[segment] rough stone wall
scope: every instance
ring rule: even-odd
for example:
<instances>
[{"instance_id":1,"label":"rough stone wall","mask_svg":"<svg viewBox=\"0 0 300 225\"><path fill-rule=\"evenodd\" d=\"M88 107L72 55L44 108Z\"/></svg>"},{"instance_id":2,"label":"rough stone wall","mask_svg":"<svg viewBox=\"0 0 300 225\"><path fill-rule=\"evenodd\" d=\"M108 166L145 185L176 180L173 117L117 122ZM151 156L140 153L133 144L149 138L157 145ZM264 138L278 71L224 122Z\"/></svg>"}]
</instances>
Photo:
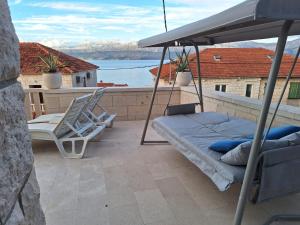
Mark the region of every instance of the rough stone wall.
<instances>
[{"instance_id":1,"label":"rough stone wall","mask_svg":"<svg viewBox=\"0 0 300 225\"><path fill-rule=\"evenodd\" d=\"M0 89L0 218L2 223L6 221L6 225L45 225L45 218L40 206L39 197L39 189L33 165L33 153L32 153L30 136L28 132L24 107L24 93L20 83L15 83L11 85ZM19 50L18 39L15 33L14 28L11 22L11 18L6 0L0 0L0 87L5 81L17 78L19 74ZM16 200L20 191L25 214L22 211L19 202ZM23 188L24 181L26 181L29 174L31 175ZM13 210L10 215L10 212L13 207ZM9 220L5 221L6 217Z\"/></svg>"}]
</instances>

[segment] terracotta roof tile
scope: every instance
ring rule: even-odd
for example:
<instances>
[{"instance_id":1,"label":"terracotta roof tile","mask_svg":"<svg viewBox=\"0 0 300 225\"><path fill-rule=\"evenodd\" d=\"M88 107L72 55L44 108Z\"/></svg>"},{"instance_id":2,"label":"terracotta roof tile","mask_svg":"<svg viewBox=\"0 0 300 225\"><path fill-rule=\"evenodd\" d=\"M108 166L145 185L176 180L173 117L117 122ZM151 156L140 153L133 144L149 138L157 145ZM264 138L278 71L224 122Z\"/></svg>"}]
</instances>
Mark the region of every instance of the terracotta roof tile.
<instances>
[{"instance_id":1,"label":"terracotta roof tile","mask_svg":"<svg viewBox=\"0 0 300 225\"><path fill-rule=\"evenodd\" d=\"M43 72L43 68L39 66L44 64L42 62L39 58L39 56L47 56L50 54L54 55L58 57L61 63L67 66L61 69L60 68L60 72L64 74L69 74L93 70L100 68L97 66L80 59L71 56L58 51L38 43L22 42L24 43L20 43L21 68L21 75L41 75Z\"/></svg>"},{"instance_id":2,"label":"terracotta roof tile","mask_svg":"<svg viewBox=\"0 0 300 225\"><path fill-rule=\"evenodd\" d=\"M262 48L207 48L200 52L201 74L203 78L231 78L235 77L254 78L264 78L268 77L271 66L272 60L273 55L274 57L274 51L269 50ZM285 77L289 71L293 60L295 56L285 54L281 66L279 76L281 77ZM196 57L195 54L190 54L190 65L194 76L197 77ZM162 69L161 77L168 80L170 68L169 64L165 64ZM300 77L300 64L298 64L294 71L294 77ZM171 64L172 76L174 76L176 68L176 66ZM158 68L154 68L149 71L156 76ZM220 60L215 60L213 56L220 56Z\"/></svg>"},{"instance_id":3,"label":"terracotta roof tile","mask_svg":"<svg viewBox=\"0 0 300 225\"><path fill-rule=\"evenodd\" d=\"M103 81L97 83L97 87L128 87L128 84L118 84L107 82L101 82Z\"/></svg>"}]
</instances>

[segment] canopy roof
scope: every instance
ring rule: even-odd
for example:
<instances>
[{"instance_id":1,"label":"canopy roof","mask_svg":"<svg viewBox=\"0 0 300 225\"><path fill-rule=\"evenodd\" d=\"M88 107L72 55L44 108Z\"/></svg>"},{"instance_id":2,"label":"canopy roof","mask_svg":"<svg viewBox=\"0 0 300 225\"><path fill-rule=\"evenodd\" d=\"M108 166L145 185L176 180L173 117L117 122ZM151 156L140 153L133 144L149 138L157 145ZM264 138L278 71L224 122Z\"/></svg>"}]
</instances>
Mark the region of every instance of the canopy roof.
<instances>
[{"instance_id":1,"label":"canopy roof","mask_svg":"<svg viewBox=\"0 0 300 225\"><path fill-rule=\"evenodd\" d=\"M198 21L161 34L138 41L138 47L161 47L166 45L175 46L179 43L182 45L191 45L195 44L200 45L210 45L214 44L241 41L278 37L280 34L281 28L285 20L293 20L295 21L290 30L289 35L300 35L300 0L248 0L244 2L213 16Z\"/></svg>"}]
</instances>

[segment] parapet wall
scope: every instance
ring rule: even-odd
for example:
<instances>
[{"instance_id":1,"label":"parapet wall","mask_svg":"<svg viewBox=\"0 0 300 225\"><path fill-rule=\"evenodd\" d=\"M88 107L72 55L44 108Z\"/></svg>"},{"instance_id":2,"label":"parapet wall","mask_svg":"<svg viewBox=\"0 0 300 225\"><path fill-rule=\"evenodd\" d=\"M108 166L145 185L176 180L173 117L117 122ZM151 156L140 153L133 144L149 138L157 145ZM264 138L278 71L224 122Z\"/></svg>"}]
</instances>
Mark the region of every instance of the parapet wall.
<instances>
[{"instance_id":1,"label":"parapet wall","mask_svg":"<svg viewBox=\"0 0 300 225\"><path fill-rule=\"evenodd\" d=\"M117 113L117 120L144 120L146 117L152 95L152 88L119 88L106 88L105 93L101 100L100 104L110 113ZM94 92L95 88L70 88L68 89L45 90L41 89L26 89L27 97L27 113L29 120L32 116L32 110L38 115L44 113L58 113L65 112L72 99L75 97ZM162 115L168 101L170 89L169 87L163 87L158 89L157 95L154 102L152 113L152 118ZM180 104L180 89L176 87L171 99L171 104ZM44 103L41 105L39 94L40 92L43 96ZM29 105L31 101L32 105L30 109Z\"/></svg>"},{"instance_id":2,"label":"parapet wall","mask_svg":"<svg viewBox=\"0 0 300 225\"><path fill-rule=\"evenodd\" d=\"M259 117L262 106L262 101L260 100L244 97L226 93L218 92L204 92L204 105L205 111L212 111L226 113L230 114L230 115L255 121L257 122ZM298 107L282 104L280 107L275 120L274 125L287 124L295 124L300 125L300 108ZM188 87L184 88L181 88L181 103L186 103L193 102L197 101L197 96L193 88ZM272 104L270 112L269 119L270 119L275 109L276 105Z\"/></svg>"},{"instance_id":3,"label":"parapet wall","mask_svg":"<svg viewBox=\"0 0 300 225\"><path fill-rule=\"evenodd\" d=\"M123 121L140 120L144 120L147 114L152 94L152 88L117 88L106 88L104 96L101 101L101 105L110 113L117 113L117 119ZM29 89L25 90L27 94L26 96L27 112L28 119L32 119L32 111L38 116L44 113L60 113L65 111L73 98L79 96L93 92L96 88L70 88L68 89L47 90L39 89ZM225 113L235 116L256 121L258 120L262 105L262 101L255 99L219 92L204 92L204 103L205 111L213 111ZM291 106L282 104L279 110L275 124L300 124L300 111L299 107ZM171 99L171 104L181 104L194 102L198 102L198 98L193 87L176 87ZM155 99L151 119L162 115L169 98L170 87L159 88ZM43 96L44 103L41 105L40 98L41 93ZM274 111L275 105L272 105L270 116Z\"/></svg>"}]
</instances>

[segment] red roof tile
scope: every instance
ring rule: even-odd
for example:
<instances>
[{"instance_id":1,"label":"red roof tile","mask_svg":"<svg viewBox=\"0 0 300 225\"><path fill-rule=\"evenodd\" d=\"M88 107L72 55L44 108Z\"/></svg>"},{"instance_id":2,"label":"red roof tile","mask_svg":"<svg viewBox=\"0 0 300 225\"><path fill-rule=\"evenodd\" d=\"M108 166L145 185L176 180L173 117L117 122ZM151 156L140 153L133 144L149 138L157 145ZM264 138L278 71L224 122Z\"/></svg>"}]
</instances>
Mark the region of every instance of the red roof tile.
<instances>
[{"instance_id":1,"label":"red roof tile","mask_svg":"<svg viewBox=\"0 0 300 225\"><path fill-rule=\"evenodd\" d=\"M128 87L128 84L118 84L107 82L103 82L101 81L97 83L97 87Z\"/></svg>"},{"instance_id":2,"label":"red roof tile","mask_svg":"<svg viewBox=\"0 0 300 225\"><path fill-rule=\"evenodd\" d=\"M24 42L20 44L21 68L21 75L41 75L43 72L43 68L39 66L43 64L39 56L47 56L50 54L57 56L60 62L67 66L59 70L64 74L69 74L87 71L92 70L99 68L98 66L92 64L77 58L68 55L48 47L38 43L32 43Z\"/></svg>"},{"instance_id":3,"label":"red roof tile","mask_svg":"<svg viewBox=\"0 0 300 225\"><path fill-rule=\"evenodd\" d=\"M235 77L254 78L264 78L268 77L274 53L274 51L269 50L262 48L207 48L200 52L201 74L203 78L231 78ZM279 76L281 77L285 77L289 71L293 60L295 56L285 54L281 66ZM190 65L194 76L197 77L196 57L195 54L190 54ZM170 68L169 64L165 64L162 69L161 78L165 79L169 79L169 74ZM300 64L297 65L294 71L294 77L300 77ZM172 76L174 76L176 68L177 67L171 64ZM150 70L151 73L155 75L157 74L158 68L155 68ZM214 56L220 57L220 60L215 60Z\"/></svg>"}]
</instances>

